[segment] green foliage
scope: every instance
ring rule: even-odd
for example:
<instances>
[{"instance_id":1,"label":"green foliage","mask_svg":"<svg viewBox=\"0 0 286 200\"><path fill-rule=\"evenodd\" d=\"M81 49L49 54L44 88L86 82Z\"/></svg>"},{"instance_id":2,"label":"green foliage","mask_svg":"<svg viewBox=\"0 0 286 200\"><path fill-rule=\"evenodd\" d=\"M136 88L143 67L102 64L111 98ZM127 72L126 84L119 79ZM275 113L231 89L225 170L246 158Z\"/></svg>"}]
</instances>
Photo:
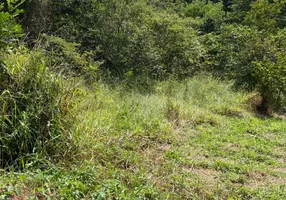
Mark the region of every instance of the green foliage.
<instances>
[{"instance_id":1,"label":"green foliage","mask_svg":"<svg viewBox=\"0 0 286 200\"><path fill-rule=\"evenodd\" d=\"M132 69L143 72L146 70L142 67L148 67L150 62L152 62L154 55L148 52L150 47L149 46L152 42L145 23L145 17L149 12L148 7L145 2L141 1L136 2L123 0L121 1L104 1L97 13L97 18L98 20L96 25L91 27L92 33L97 33L91 37L98 38L99 43L96 44L99 49L98 56L101 56L104 61L103 68L122 77L127 72ZM145 66L142 66L143 62Z\"/></svg>"},{"instance_id":2,"label":"green foliage","mask_svg":"<svg viewBox=\"0 0 286 200\"><path fill-rule=\"evenodd\" d=\"M153 53L159 57L156 63L150 63L154 66L155 65L161 73L172 74L179 77L183 77L194 74L194 72L198 71L203 68L203 64L201 61L205 55L205 51L198 38L196 31L191 27L196 23L191 19L182 19L178 16L174 14L172 15L165 13L156 13L153 18L149 19L148 21L151 27L152 32L148 34L153 35L154 46L152 47Z\"/></svg>"},{"instance_id":3,"label":"green foliage","mask_svg":"<svg viewBox=\"0 0 286 200\"><path fill-rule=\"evenodd\" d=\"M55 36L51 36L44 34L42 39L45 41L40 45L44 50L45 56L49 58L48 60L49 62L50 68L58 73L62 73L68 76L78 77L82 77L88 82L92 82L96 80L98 66L102 63L96 62L92 59L93 53L89 52L79 53L78 47L81 45L74 43L68 42L61 38Z\"/></svg>"},{"instance_id":4,"label":"green foliage","mask_svg":"<svg viewBox=\"0 0 286 200\"><path fill-rule=\"evenodd\" d=\"M15 11L26 1L24 0L6 0L7 8L8 11L11 12Z\"/></svg>"},{"instance_id":5,"label":"green foliage","mask_svg":"<svg viewBox=\"0 0 286 200\"><path fill-rule=\"evenodd\" d=\"M65 102L63 97L64 93L62 87L59 77L49 71L46 58L38 51L29 51L22 47L19 49L15 49L13 53L5 55L4 63L0 69L0 98L1 116L0 120L1 132L0 142L1 152L1 167L6 167L9 165L22 166L29 161L27 156L34 154L51 155L56 151L54 144L61 135L62 130L61 113Z\"/></svg>"},{"instance_id":6,"label":"green foliage","mask_svg":"<svg viewBox=\"0 0 286 200\"><path fill-rule=\"evenodd\" d=\"M276 109L284 105L283 101L285 94L285 74L283 64L285 54L282 47L285 46L285 30L281 28L281 14L285 5L285 1L275 1L271 2L262 0L253 2L245 2L235 1L233 5L234 10L230 19L236 21L235 17L237 17L236 13L237 9L242 9L244 13L241 13L243 20L237 21L245 25L232 24L222 27L220 35L210 34L205 36L209 57L209 63L214 72L221 76L225 76L236 80L236 86L252 90L257 89L263 98L262 106L264 110L268 107L272 107Z\"/></svg>"},{"instance_id":7,"label":"green foliage","mask_svg":"<svg viewBox=\"0 0 286 200\"><path fill-rule=\"evenodd\" d=\"M282 12L283 6L285 9L286 4L286 0L278 1L276 0L272 2L270 2L267 0L260 0L253 2L251 5L251 9L247 14L246 18L245 19L245 24L256 27L260 30L264 29L270 31L275 31L278 26L278 20L280 17L280 13Z\"/></svg>"},{"instance_id":8,"label":"green foliage","mask_svg":"<svg viewBox=\"0 0 286 200\"><path fill-rule=\"evenodd\" d=\"M247 12L251 10L251 3L254 1L252 0L232 0L232 3L231 8L232 12L229 14L228 18L233 24L233 22L238 23L242 23L245 18L247 14Z\"/></svg>"},{"instance_id":9,"label":"green foliage","mask_svg":"<svg viewBox=\"0 0 286 200\"><path fill-rule=\"evenodd\" d=\"M142 0L130 1L122 0L118 1L96 0L81 1L69 0L67 1L54 1L52 5L48 0L44 3L52 14L52 33L72 43L64 43L58 39L49 36L50 44L48 45L52 50L54 65L72 70L75 75L90 74L90 65L77 53L77 48L82 52L86 51L90 52L88 61L94 60L103 64L99 67L100 73L109 79L115 76L129 80L139 80L145 82L151 78L164 78L171 76L180 78L192 75L196 72L202 70L207 65L217 74L223 73L236 80L237 85L249 89L259 88L259 72L253 64L269 58L272 62L281 50L280 45L274 41L275 50L271 49L269 44L276 35L279 29L284 27L285 1L269 1L265 0L253 1L230 0L218 1L205 1L201 0L189 1L176 1ZM206 45L202 46L201 41L206 41ZM82 72L82 68L86 69L87 73ZM36 11L27 9L28 13ZM137 78L146 76L150 78ZM80 45L74 46L74 42ZM239 23L244 25L235 25Z\"/></svg>"},{"instance_id":10,"label":"green foliage","mask_svg":"<svg viewBox=\"0 0 286 200\"><path fill-rule=\"evenodd\" d=\"M258 85L258 89L263 97L269 101L268 103L274 107L277 110L282 106L286 104L286 55L281 53L278 53L276 60L274 61L266 57L263 60L254 62L255 74L255 76L259 83Z\"/></svg>"},{"instance_id":11,"label":"green foliage","mask_svg":"<svg viewBox=\"0 0 286 200\"><path fill-rule=\"evenodd\" d=\"M224 16L225 14L223 10L223 5L221 2L217 3L213 3L213 2L206 3L206 1L200 0L196 0L186 6L183 12L185 17L191 17L196 19L200 21L201 24L199 28L202 32L207 33L215 31L218 31L220 27L224 21Z\"/></svg>"},{"instance_id":12,"label":"green foliage","mask_svg":"<svg viewBox=\"0 0 286 200\"><path fill-rule=\"evenodd\" d=\"M20 1L13 2L15 1L7 1L8 5L8 8L9 12L5 12L3 11L4 7L4 5L2 2L0 5L0 53L7 47L13 45L18 37L21 36L21 26L16 23L14 18L20 13L23 11L16 9L20 4L22 1L20 3L18 2ZM18 4L14 5L14 3L18 3Z\"/></svg>"},{"instance_id":13,"label":"green foliage","mask_svg":"<svg viewBox=\"0 0 286 200\"><path fill-rule=\"evenodd\" d=\"M154 77L165 76L174 73L180 76L193 73L198 68L202 66L200 61L204 54L204 51L197 38L196 31L192 28L197 23L190 18L188 19L183 19L178 15L173 12L169 13L161 9L156 9L150 5L145 1L125 1L102 1L102 3L89 1L84 3L78 3L77 10L73 10L74 2L65 3L65 7L69 8L68 12L63 9L56 10L58 16L65 15L65 19L58 19L55 28L57 28L71 31L63 36L69 41L75 41L82 44L82 49L87 49L91 48L96 51L95 59L105 61L101 67L104 71L108 71L117 76L122 77L130 73L136 76L139 74L150 75ZM88 33L85 27L88 27Z\"/></svg>"},{"instance_id":14,"label":"green foliage","mask_svg":"<svg viewBox=\"0 0 286 200\"><path fill-rule=\"evenodd\" d=\"M52 5L53 19L52 30L54 34L60 37L65 39L70 42L75 42L79 43L84 47L89 50L96 50L98 42L98 39L95 34L99 31L95 28L98 21L98 14L99 9L104 9L103 4L96 0L77 1L75 0L69 0L65 1L55 0Z\"/></svg>"},{"instance_id":15,"label":"green foliage","mask_svg":"<svg viewBox=\"0 0 286 200\"><path fill-rule=\"evenodd\" d=\"M285 43L285 30L282 30L277 33L270 33L266 31L258 31L255 27L239 26L225 26L222 30L222 34L218 36L209 35L209 46L212 50L208 53L217 55L212 58L214 59L212 65L214 71L218 72L221 76L224 75L236 80L236 86L252 90L257 89L269 106L278 107L283 105L280 99L285 95L284 87L285 87L283 80L285 79L285 75L283 63L284 52L282 50ZM281 84L278 83L282 80Z\"/></svg>"}]
</instances>

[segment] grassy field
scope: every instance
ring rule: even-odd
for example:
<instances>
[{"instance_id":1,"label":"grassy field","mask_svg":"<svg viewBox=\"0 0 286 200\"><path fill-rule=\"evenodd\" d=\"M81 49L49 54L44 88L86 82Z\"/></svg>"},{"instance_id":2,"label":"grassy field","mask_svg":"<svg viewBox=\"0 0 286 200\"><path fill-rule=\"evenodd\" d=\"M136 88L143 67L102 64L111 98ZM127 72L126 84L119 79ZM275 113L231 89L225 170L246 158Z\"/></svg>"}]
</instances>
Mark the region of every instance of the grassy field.
<instances>
[{"instance_id":1,"label":"grassy field","mask_svg":"<svg viewBox=\"0 0 286 200\"><path fill-rule=\"evenodd\" d=\"M233 92L231 83L220 81L205 75L199 75L193 78L180 82L175 81L159 82L152 89L144 90L138 85L135 90L121 85L114 87L99 83L88 89L79 84L78 89L72 94L74 98L70 105L66 105L68 114L65 121L69 128L65 132L67 151L58 156L56 165L46 160L36 159L21 172L12 171L8 172L1 171L0 188L0 198L5 199L183 199L284 199L286 195L286 128L285 117L275 114L271 117L260 116L252 110L251 104L255 103L255 94L249 94L242 92Z\"/></svg>"}]
</instances>

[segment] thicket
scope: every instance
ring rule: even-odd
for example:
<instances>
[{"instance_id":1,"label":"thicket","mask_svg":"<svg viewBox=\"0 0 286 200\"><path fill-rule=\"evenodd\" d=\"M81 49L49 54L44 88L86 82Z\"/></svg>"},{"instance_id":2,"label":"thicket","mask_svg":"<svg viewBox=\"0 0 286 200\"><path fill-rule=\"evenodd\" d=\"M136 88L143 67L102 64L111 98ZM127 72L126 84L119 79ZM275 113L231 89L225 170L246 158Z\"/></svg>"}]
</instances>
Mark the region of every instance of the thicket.
<instances>
[{"instance_id":1,"label":"thicket","mask_svg":"<svg viewBox=\"0 0 286 200\"><path fill-rule=\"evenodd\" d=\"M201 0L187 1L154 1L148 0L128 1L124 0L118 1L96 1L92 0L81 2L69 0L64 2L55 1L53 12L54 20L52 27L53 33L70 41L81 43L81 50L94 50L94 59L103 62L100 68L103 73L122 78L133 76L146 76L154 78L166 78L170 76L180 78L188 77L201 70L208 70L221 77L236 80L236 87L250 90L257 90L263 98L261 109L265 111L270 107L277 109L285 104L285 64L285 40L286 2L262 0L256 1L243 1L239 0L231 1L205 1Z\"/></svg>"},{"instance_id":2,"label":"thicket","mask_svg":"<svg viewBox=\"0 0 286 200\"><path fill-rule=\"evenodd\" d=\"M275 110L285 105L286 81L286 0L260 0L254 1L246 0L184 0L171 1L153 0L87 0L83 1L75 0L48 0L44 1L32 0L8 0L0 5L0 31L1 75L0 80L1 131L0 146L5 151L1 161L13 163L21 157L31 153L44 152L47 143L63 133L65 128L61 121L64 117L62 103L65 92L62 79L82 78L86 84L91 84L99 79L107 81L112 79L127 81L129 86L135 80L144 86L149 80L159 80L171 78L182 79L189 77L200 71L208 71L221 78L234 80L236 87L252 91L258 91L262 98L261 111L265 112L271 108ZM29 49L19 44L19 37L23 41ZM24 32L20 31L22 25Z\"/></svg>"}]
</instances>

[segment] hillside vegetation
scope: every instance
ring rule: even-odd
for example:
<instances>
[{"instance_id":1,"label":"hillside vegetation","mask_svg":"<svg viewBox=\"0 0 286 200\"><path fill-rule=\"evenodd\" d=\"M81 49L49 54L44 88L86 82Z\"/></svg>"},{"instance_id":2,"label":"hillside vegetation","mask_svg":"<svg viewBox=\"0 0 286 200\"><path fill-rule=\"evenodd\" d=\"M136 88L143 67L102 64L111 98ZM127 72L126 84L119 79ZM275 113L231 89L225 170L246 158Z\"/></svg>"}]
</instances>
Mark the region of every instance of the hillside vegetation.
<instances>
[{"instance_id":1,"label":"hillside vegetation","mask_svg":"<svg viewBox=\"0 0 286 200\"><path fill-rule=\"evenodd\" d=\"M0 4L0 199L283 199L286 194L286 122L286 27L286 1L259 0L255 1L183 0L172 1L150 0L88 0L84 1L70 0L65 1L55 0L7 0Z\"/></svg>"}]
</instances>

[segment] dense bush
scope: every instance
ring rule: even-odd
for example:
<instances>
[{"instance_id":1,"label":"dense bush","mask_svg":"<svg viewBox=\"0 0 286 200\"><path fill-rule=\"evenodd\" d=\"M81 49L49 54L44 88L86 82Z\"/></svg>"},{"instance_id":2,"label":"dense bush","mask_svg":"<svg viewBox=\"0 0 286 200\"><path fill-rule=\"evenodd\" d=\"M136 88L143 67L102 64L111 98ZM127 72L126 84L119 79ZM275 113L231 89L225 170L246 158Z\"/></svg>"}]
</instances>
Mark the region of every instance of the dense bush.
<instances>
[{"instance_id":1,"label":"dense bush","mask_svg":"<svg viewBox=\"0 0 286 200\"><path fill-rule=\"evenodd\" d=\"M72 1L62 2L58 2L55 12L55 30L63 30L56 33L70 41L74 41L82 44L81 49L87 50L92 49L97 51L95 55L95 60L105 60L100 69L110 72L114 75L122 77L126 74L143 75L150 75L154 77L165 76L169 74L188 75L202 66L200 61L204 55L204 51L198 39L197 32L194 28L197 22L191 18L183 18L173 12L166 12L161 8L155 9L154 4L147 1L95 1L78 2ZM64 32L68 30L68 33Z\"/></svg>"},{"instance_id":2,"label":"dense bush","mask_svg":"<svg viewBox=\"0 0 286 200\"><path fill-rule=\"evenodd\" d=\"M225 76L236 80L236 86L250 90L258 90L264 100L263 104L264 110L268 107L278 108L283 105L282 96L285 96L285 67L284 62L285 52L282 50L286 43L285 30L277 31L279 32L274 34L263 30L259 31L255 27L239 26L232 26L225 26L222 30L222 34L218 36L211 35L209 39L210 54L216 56L213 56L212 70L221 76Z\"/></svg>"},{"instance_id":3,"label":"dense bush","mask_svg":"<svg viewBox=\"0 0 286 200\"><path fill-rule=\"evenodd\" d=\"M223 10L223 6L222 2L214 3L212 2L206 3L206 1L200 0L196 0L191 3L187 5L183 11L184 16L187 17L191 17L197 19L200 24L198 28L199 28L200 32L204 33L217 32L219 31L221 25L224 23L225 19L225 13Z\"/></svg>"},{"instance_id":4,"label":"dense bush","mask_svg":"<svg viewBox=\"0 0 286 200\"><path fill-rule=\"evenodd\" d=\"M44 54L48 59L48 64L50 69L57 73L62 73L70 77L83 77L85 81L90 82L95 81L97 77L97 73L98 67L102 63L93 61L93 51L86 51L80 54L78 49L80 44L65 41L64 39L59 37L43 34L41 40L42 38L42 42L38 44L42 50Z\"/></svg>"},{"instance_id":5,"label":"dense bush","mask_svg":"<svg viewBox=\"0 0 286 200\"><path fill-rule=\"evenodd\" d=\"M252 2L245 2L245 5L238 1L232 5L232 9L240 9L245 11L243 15L244 19L239 20L240 24L236 24L224 25L220 30L220 34L216 34L212 33L206 36L206 43L209 55L209 63L213 72L221 76L236 80L236 86L250 90L257 90L261 95L263 100L260 109L265 112L269 107L276 109L285 105L285 81L286 76L285 71L285 53L283 49L286 43L285 32L285 27L281 21L285 6L286 1L275 1L271 2L263 0Z\"/></svg>"},{"instance_id":6,"label":"dense bush","mask_svg":"<svg viewBox=\"0 0 286 200\"><path fill-rule=\"evenodd\" d=\"M270 106L277 110L282 106L286 105L286 54L284 53L278 52L276 56L275 60L271 60L271 58L264 57L264 59L260 61L253 62L254 67L255 71L254 75L258 82L257 88L261 95L264 101L262 106L267 108Z\"/></svg>"},{"instance_id":7,"label":"dense bush","mask_svg":"<svg viewBox=\"0 0 286 200\"><path fill-rule=\"evenodd\" d=\"M286 8L286 1L271 1L273 2L266 0L259 0L250 4L251 8L251 9L247 14L244 21L244 24L248 25L253 26L260 30L265 30L271 32L275 32L279 26L281 28L285 27L285 21L283 24L283 20L285 20L285 16L283 16L284 9Z\"/></svg>"},{"instance_id":8,"label":"dense bush","mask_svg":"<svg viewBox=\"0 0 286 200\"><path fill-rule=\"evenodd\" d=\"M171 76L180 78L193 75L197 71L208 69L214 73L224 77L236 80L236 85L242 88L259 91L269 106L278 107L283 104L279 99L265 99L274 89L263 89L266 81L260 77L266 77L261 69L268 68L264 63L270 63L269 68L277 68L274 73L284 78L283 72L278 69L281 63L281 58L284 54L282 50L283 36L282 31L285 25L286 1L275 1L262 0L255 1L247 0L222 0L212 0L208 1L202 0L170 0L166 1L158 0L138 0L134 1L120 0L91 0L83 1L71 0L63 1L55 0L42 2L38 1L27 1L22 6L26 11L25 18L38 24L42 21L44 26L50 25L51 29L42 28L38 33L45 32L55 36L47 36L49 42L47 50L54 66L74 75L83 76L94 73L98 65L100 74L107 78L114 77L131 80L141 80L141 82L152 79L165 78ZM45 9L41 16L35 11ZM91 60L96 60L97 64L88 65ZM269 95L277 97L281 95L282 89L278 89L279 95ZM87 62L84 58L89 51ZM32 24L29 31L34 31Z\"/></svg>"}]
</instances>

